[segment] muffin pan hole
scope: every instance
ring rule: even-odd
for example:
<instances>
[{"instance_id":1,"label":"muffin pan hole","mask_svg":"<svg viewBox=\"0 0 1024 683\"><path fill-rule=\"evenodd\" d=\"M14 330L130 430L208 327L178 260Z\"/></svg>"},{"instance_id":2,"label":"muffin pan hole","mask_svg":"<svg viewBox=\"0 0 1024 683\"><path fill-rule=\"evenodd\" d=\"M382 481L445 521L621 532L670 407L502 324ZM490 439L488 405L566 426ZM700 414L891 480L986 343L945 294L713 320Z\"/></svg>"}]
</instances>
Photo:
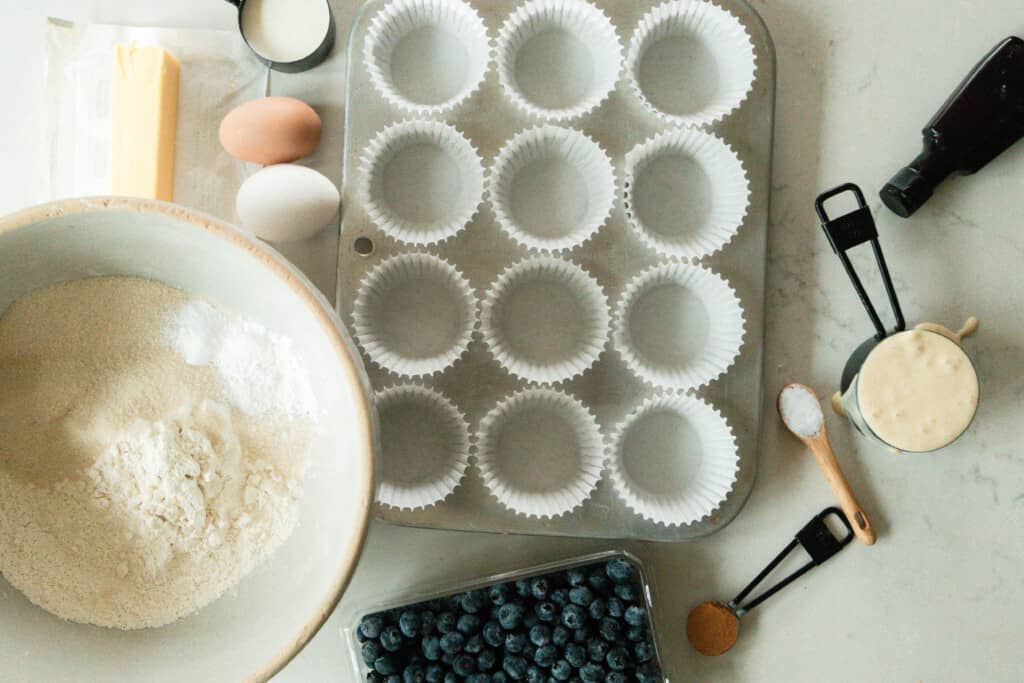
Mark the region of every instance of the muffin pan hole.
<instances>
[{"instance_id":1,"label":"muffin pan hole","mask_svg":"<svg viewBox=\"0 0 1024 683\"><path fill-rule=\"evenodd\" d=\"M654 411L642 416L629 426L623 435L622 452L622 466L627 476L641 488L652 495L670 495L684 489L696 479L702 460L700 436L687 419L673 411Z\"/></svg>"},{"instance_id":2,"label":"muffin pan hole","mask_svg":"<svg viewBox=\"0 0 1024 683\"><path fill-rule=\"evenodd\" d=\"M709 316L703 301L689 289L676 285L666 284L643 292L634 303L629 314L629 333L635 348L645 363L658 367L674 367L688 365L702 354L708 336L709 326Z\"/></svg>"},{"instance_id":3,"label":"muffin pan hole","mask_svg":"<svg viewBox=\"0 0 1024 683\"><path fill-rule=\"evenodd\" d=\"M691 238L698 228L706 224L711 214L712 198L712 184L699 163L683 155L666 155L650 161L634 178L632 190L632 209L644 227L669 241L685 241Z\"/></svg>"}]
</instances>

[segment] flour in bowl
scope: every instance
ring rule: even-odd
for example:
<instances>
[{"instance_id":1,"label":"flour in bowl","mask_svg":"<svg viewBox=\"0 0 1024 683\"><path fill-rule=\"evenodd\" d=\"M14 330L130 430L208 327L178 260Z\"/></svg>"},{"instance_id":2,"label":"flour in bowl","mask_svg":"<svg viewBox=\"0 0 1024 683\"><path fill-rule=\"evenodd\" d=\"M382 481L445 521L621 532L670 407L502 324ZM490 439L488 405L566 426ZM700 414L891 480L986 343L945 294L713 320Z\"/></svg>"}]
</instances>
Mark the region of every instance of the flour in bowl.
<instances>
[{"instance_id":1,"label":"flour in bowl","mask_svg":"<svg viewBox=\"0 0 1024 683\"><path fill-rule=\"evenodd\" d=\"M247 336L252 343L233 346L234 362L252 370L247 386L237 375L233 387L216 364L187 359L168 340L168 328L181 330L181 313L201 303L176 290L144 279L116 277L80 280L33 292L13 304L0 318L0 477L0 574L36 604L68 620L126 629L161 626L204 607L232 587L285 541L296 525L298 500L313 428L315 405L305 369L287 341L253 322L214 309L222 334ZM282 381L290 383L299 407L283 411L269 396Z\"/></svg>"}]
</instances>

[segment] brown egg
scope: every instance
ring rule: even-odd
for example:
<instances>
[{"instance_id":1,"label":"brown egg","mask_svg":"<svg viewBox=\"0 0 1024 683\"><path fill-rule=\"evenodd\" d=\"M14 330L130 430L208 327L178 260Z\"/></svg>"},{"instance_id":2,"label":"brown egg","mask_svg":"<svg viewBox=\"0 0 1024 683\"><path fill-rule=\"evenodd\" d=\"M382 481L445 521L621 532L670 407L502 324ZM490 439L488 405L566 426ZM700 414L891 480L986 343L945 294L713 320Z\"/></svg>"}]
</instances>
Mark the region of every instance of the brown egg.
<instances>
[{"instance_id":1,"label":"brown egg","mask_svg":"<svg viewBox=\"0 0 1024 683\"><path fill-rule=\"evenodd\" d=\"M219 137L221 144L228 153L241 160L266 165L291 162L310 154L316 147L321 137L321 120L313 108L298 99L279 96L272 96L249 101L235 108L226 115L220 124Z\"/></svg>"}]
</instances>

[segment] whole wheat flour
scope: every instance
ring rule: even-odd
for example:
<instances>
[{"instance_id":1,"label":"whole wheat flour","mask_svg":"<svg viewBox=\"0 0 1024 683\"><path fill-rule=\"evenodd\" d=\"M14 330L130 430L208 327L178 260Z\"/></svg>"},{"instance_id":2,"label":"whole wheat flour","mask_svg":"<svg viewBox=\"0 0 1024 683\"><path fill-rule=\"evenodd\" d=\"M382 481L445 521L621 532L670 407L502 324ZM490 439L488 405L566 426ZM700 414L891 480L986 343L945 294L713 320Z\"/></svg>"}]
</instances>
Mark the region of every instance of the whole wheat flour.
<instances>
[{"instance_id":1,"label":"whole wheat flour","mask_svg":"<svg viewBox=\"0 0 1024 683\"><path fill-rule=\"evenodd\" d=\"M124 629L161 626L197 610L219 597L279 546L294 529L303 470L310 441L311 421L265 412L257 419L231 402L232 392L214 366L191 365L165 342L167 322L193 301L181 291L138 278L97 278L71 282L31 293L12 305L0 318L0 535L0 573L33 602L65 619Z\"/></svg>"}]
</instances>

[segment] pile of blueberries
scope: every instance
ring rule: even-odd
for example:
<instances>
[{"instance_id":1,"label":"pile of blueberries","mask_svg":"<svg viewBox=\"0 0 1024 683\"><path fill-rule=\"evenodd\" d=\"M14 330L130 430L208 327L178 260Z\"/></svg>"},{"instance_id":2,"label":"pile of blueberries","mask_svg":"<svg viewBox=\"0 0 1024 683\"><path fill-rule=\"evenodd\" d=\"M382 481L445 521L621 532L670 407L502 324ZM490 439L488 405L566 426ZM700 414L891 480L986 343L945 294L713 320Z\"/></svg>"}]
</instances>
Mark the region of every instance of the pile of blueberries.
<instances>
[{"instance_id":1,"label":"pile of blueberries","mask_svg":"<svg viewBox=\"0 0 1024 683\"><path fill-rule=\"evenodd\" d=\"M611 560L475 590L366 616L358 627L362 658L369 669L366 681L389 683L480 683L581 681L585 683L660 683L664 680L656 659L645 601L637 568L623 556Z\"/></svg>"}]
</instances>

